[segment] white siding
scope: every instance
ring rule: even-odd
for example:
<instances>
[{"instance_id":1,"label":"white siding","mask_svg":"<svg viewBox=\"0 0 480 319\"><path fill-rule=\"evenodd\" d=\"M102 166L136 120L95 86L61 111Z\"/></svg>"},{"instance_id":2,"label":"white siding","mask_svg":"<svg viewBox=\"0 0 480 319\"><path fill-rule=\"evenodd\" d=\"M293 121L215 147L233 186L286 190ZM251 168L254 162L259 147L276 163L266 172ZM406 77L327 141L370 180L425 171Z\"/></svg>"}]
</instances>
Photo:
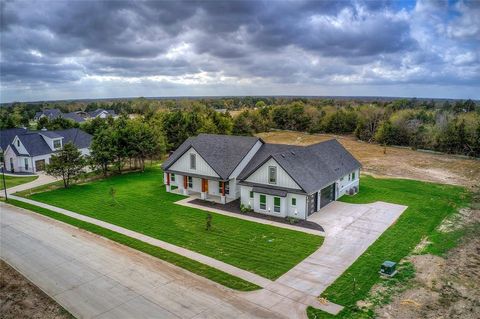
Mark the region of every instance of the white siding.
<instances>
[{"instance_id":1,"label":"white siding","mask_svg":"<svg viewBox=\"0 0 480 319\"><path fill-rule=\"evenodd\" d=\"M302 189L298 185L281 167L272 157L247 178L246 181L259 184L272 185L268 183L268 167L273 166L277 167L277 180L275 186L280 187L295 189Z\"/></svg>"},{"instance_id":2,"label":"white siding","mask_svg":"<svg viewBox=\"0 0 480 319\"><path fill-rule=\"evenodd\" d=\"M266 195L266 209L264 210L260 209L260 193L254 193L254 199L250 198L250 192L252 191L252 187L241 185L241 204L242 204L248 207L249 205L255 212L280 217L284 217L289 216L294 217L300 219L305 219L306 203L306 196L298 194L288 193L286 197L280 197L280 213L274 212L274 196L270 195ZM291 206L291 200L294 196L297 200L296 206Z\"/></svg>"},{"instance_id":3,"label":"white siding","mask_svg":"<svg viewBox=\"0 0 480 319\"><path fill-rule=\"evenodd\" d=\"M28 154L28 153L26 149L20 140L20 144L18 147L18 142L19 140L17 136L14 139L12 144L13 144L16 149L17 149L20 154Z\"/></svg>"},{"instance_id":4,"label":"white siding","mask_svg":"<svg viewBox=\"0 0 480 319\"><path fill-rule=\"evenodd\" d=\"M355 187L359 190L359 180L360 170L358 169L352 172L352 173L355 172L355 178L351 180L351 173L350 173L346 175L342 178L337 181L336 198L337 199L344 195L349 193L349 190Z\"/></svg>"},{"instance_id":5,"label":"white siding","mask_svg":"<svg viewBox=\"0 0 480 319\"><path fill-rule=\"evenodd\" d=\"M256 154L263 144L260 140L256 142L256 143L243 159L230 175L230 178L236 178L243 170L253 157Z\"/></svg>"},{"instance_id":6,"label":"white siding","mask_svg":"<svg viewBox=\"0 0 480 319\"><path fill-rule=\"evenodd\" d=\"M169 170L172 170L187 173L184 175L188 175L188 173L206 176L219 177L218 175L207 163L193 148L191 148L186 152L171 166L170 166ZM190 154L196 154L196 169L190 169Z\"/></svg>"}]
</instances>

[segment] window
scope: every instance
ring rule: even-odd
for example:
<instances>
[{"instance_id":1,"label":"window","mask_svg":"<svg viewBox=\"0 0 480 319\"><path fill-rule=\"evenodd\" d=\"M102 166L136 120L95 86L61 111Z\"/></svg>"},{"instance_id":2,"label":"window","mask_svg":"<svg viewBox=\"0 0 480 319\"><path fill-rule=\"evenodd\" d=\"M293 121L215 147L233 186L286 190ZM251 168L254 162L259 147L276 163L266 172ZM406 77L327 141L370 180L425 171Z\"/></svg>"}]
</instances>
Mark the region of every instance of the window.
<instances>
[{"instance_id":1,"label":"window","mask_svg":"<svg viewBox=\"0 0 480 319\"><path fill-rule=\"evenodd\" d=\"M57 139L58 140L54 140L53 143L54 149L58 149L61 148L61 140Z\"/></svg>"},{"instance_id":2,"label":"window","mask_svg":"<svg viewBox=\"0 0 480 319\"><path fill-rule=\"evenodd\" d=\"M225 182L225 194L229 194L229 182ZM223 182L219 181L219 194L222 194L222 183Z\"/></svg>"},{"instance_id":3,"label":"window","mask_svg":"<svg viewBox=\"0 0 480 319\"><path fill-rule=\"evenodd\" d=\"M20 142L21 141L17 140L17 146L20 147Z\"/></svg>"},{"instance_id":4,"label":"window","mask_svg":"<svg viewBox=\"0 0 480 319\"><path fill-rule=\"evenodd\" d=\"M196 168L196 154L192 154L194 153L190 154L190 169L191 169L195 170Z\"/></svg>"},{"instance_id":5,"label":"window","mask_svg":"<svg viewBox=\"0 0 480 319\"><path fill-rule=\"evenodd\" d=\"M268 176L270 185L271 184L276 184L277 176L277 168L274 166L269 166L268 171Z\"/></svg>"},{"instance_id":6,"label":"window","mask_svg":"<svg viewBox=\"0 0 480 319\"><path fill-rule=\"evenodd\" d=\"M355 172L353 172L352 175L352 180L355 180Z\"/></svg>"},{"instance_id":7,"label":"window","mask_svg":"<svg viewBox=\"0 0 480 319\"><path fill-rule=\"evenodd\" d=\"M26 158L24 158L25 168L25 170L28 170L29 169L28 164L28 159Z\"/></svg>"},{"instance_id":8,"label":"window","mask_svg":"<svg viewBox=\"0 0 480 319\"><path fill-rule=\"evenodd\" d=\"M193 188L193 177L189 176L188 177L188 188Z\"/></svg>"},{"instance_id":9,"label":"window","mask_svg":"<svg viewBox=\"0 0 480 319\"><path fill-rule=\"evenodd\" d=\"M254 192L252 191L250 191L250 198L254 198Z\"/></svg>"},{"instance_id":10,"label":"window","mask_svg":"<svg viewBox=\"0 0 480 319\"><path fill-rule=\"evenodd\" d=\"M292 206L296 206L296 202L297 202L295 197L294 196L291 200L291 204Z\"/></svg>"},{"instance_id":11,"label":"window","mask_svg":"<svg viewBox=\"0 0 480 319\"><path fill-rule=\"evenodd\" d=\"M280 213L280 209L281 201L279 197L274 197L274 212L279 213Z\"/></svg>"},{"instance_id":12,"label":"window","mask_svg":"<svg viewBox=\"0 0 480 319\"><path fill-rule=\"evenodd\" d=\"M173 173L171 173L171 181L174 182L175 182L175 174Z\"/></svg>"},{"instance_id":13,"label":"window","mask_svg":"<svg viewBox=\"0 0 480 319\"><path fill-rule=\"evenodd\" d=\"M261 193L260 198L260 209L265 210L266 210L266 195L262 195Z\"/></svg>"},{"instance_id":14,"label":"window","mask_svg":"<svg viewBox=\"0 0 480 319\"><path fill-rule=\"evenodd\" d=\"M342 177L341 176L340 181L343 181L344 179L344 177Z\"/></svg>"}]
</instances>

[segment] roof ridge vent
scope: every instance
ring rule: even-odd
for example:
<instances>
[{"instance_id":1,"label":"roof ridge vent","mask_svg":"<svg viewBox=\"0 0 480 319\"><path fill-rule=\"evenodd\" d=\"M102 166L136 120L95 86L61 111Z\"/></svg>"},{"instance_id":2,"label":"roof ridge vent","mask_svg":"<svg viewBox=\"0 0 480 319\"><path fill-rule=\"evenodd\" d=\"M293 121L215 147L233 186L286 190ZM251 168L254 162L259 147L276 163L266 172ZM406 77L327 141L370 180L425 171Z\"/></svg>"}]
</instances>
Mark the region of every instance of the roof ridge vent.
<instances>
[{"instance_id":1,"label":"roof ridge vent","mask_svg":"<svg viewBox=\"0 0 480 319\"><path fill-rule=\"evenodd\" d=\"M292 149L290 152L294 157L296 155L294 151Z\"/></svg>"},{"instance_id":2,"label":"roof ridge vent","mask_svg":"<svg viewBox=\"0 0 480 319\"><path fill-rule=\"evenodd\" d=\"M284 155L283 153L279 155L283 158L285 158L285 154Z\"/></svg>"}]
</instances>

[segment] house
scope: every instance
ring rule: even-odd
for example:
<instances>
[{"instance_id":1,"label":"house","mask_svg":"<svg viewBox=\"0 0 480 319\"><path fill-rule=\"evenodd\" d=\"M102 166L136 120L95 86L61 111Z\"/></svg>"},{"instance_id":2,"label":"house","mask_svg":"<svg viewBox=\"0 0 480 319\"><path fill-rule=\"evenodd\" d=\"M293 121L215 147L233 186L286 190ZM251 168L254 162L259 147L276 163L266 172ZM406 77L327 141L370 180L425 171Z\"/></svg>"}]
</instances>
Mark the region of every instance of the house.
<instances>
[{"instance_id":1,"label":"house","mask_svg":"<svg viewBox=\"0 0 480 319\"><path fill-rule=\"evenodd\" d=\"M81 112L77 112L63 113L58 109L45 109L45 110L37 112L36 113L33 120L38 121L40 118L45 117L49 119L47 120L52 120L56 119L60 117L71 120L78 123L81 123L85 121L84 117L83 117L79 114L77 114Z\"/></svg>"},{"instance_id":2,"label":"house","mask_svg":"<svg viewBox=\"0 0 480 319\"><path fill-rule=\"evenodd\" d=\"M116 114L114 110L97 109L97 110L88 113L91 118L106 118L110 116L115 117L116 117Z\"/></svg>"},{"instance_id":3,"label":"house","mask_svg":"<svg viewBox=\"0 0 480 319\"><path fill-rule=\"evenodd\" d=\"M43 130L39 131L29 131L27 130L19 131L14 135L10 133L5 134L2 130L2 144L3 142L3 136L9 136L9 140L6 140L6 144L4 152L4 158L6 170L11 172L36 173L45 169L45 165L49 163L49 159L54 153L62 148L64 144L71 142L81 151L82 155L89 155L89 149L92 139L91 135L76 128L71 129L52 131Z\"/></svg>"},{"instance_id":4,"label":"house","mask_svg":"<svg viewBox=\"0 0 480 319\"><path fill-rule=\"evenodd\" d=\"M165 182L167 191L172 191L187 195L200 195L201 199L218 201L223 204L239 199L241 204L252 209L256 212L281 217L289 216L304 219L345 194L353 194L359 191L359 176L361 165L337 140L331 140L308 146L298 146L266 143L260 138L252 137L201 134L185 141L163 164Z\"/></svg>"}]
</instances>

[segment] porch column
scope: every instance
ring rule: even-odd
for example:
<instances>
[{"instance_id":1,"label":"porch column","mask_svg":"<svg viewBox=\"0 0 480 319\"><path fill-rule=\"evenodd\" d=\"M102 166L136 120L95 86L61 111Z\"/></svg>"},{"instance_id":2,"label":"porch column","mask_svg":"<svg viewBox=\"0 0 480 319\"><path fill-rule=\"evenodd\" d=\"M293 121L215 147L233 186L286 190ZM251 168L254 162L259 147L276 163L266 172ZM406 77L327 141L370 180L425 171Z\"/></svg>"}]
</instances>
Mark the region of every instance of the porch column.
<instances>
[{"instance_id":1,"label":"porch column","mask_svg":"<svg viewBox=\"0 0 480 319\"><path fill-rule=\"evenodd\" d=\"M208 180L207 180L203 178L202 177L201 186L201 199L204 200L207 198L207 186Z\"/></svg>"},{"instance_id":2,"label":"porch column","mask_svg":"<svg viewBox=\"0 0 480 319\"><path fill-rule=\"evenodd\" d=\"M166 191L169 192L171 191L170 178L170 173L167 172L166 175Z\"/></svg>"},{"instance_id":3,"label":"porch column","mask_svg":"<svg viewBox=\"0 0 480 319\"><path fill-rule=\"evenodd\" d=\"M221 191L222 189L221 194L221 203L224 204L226 203L225 190L225 183L223 180L221 183L222 186Z\"/></svg>"},{"instance_id":4,"label":"porch column","mask_svg":"<svg viewBox=\"0 0 480 319\"><path fill-rule=\"evenodd\" d=\"M184 195L188 195L188 177L186 176L183 177L184 181L184 190L183 188Z\"/></svg>"}]
</instances>

